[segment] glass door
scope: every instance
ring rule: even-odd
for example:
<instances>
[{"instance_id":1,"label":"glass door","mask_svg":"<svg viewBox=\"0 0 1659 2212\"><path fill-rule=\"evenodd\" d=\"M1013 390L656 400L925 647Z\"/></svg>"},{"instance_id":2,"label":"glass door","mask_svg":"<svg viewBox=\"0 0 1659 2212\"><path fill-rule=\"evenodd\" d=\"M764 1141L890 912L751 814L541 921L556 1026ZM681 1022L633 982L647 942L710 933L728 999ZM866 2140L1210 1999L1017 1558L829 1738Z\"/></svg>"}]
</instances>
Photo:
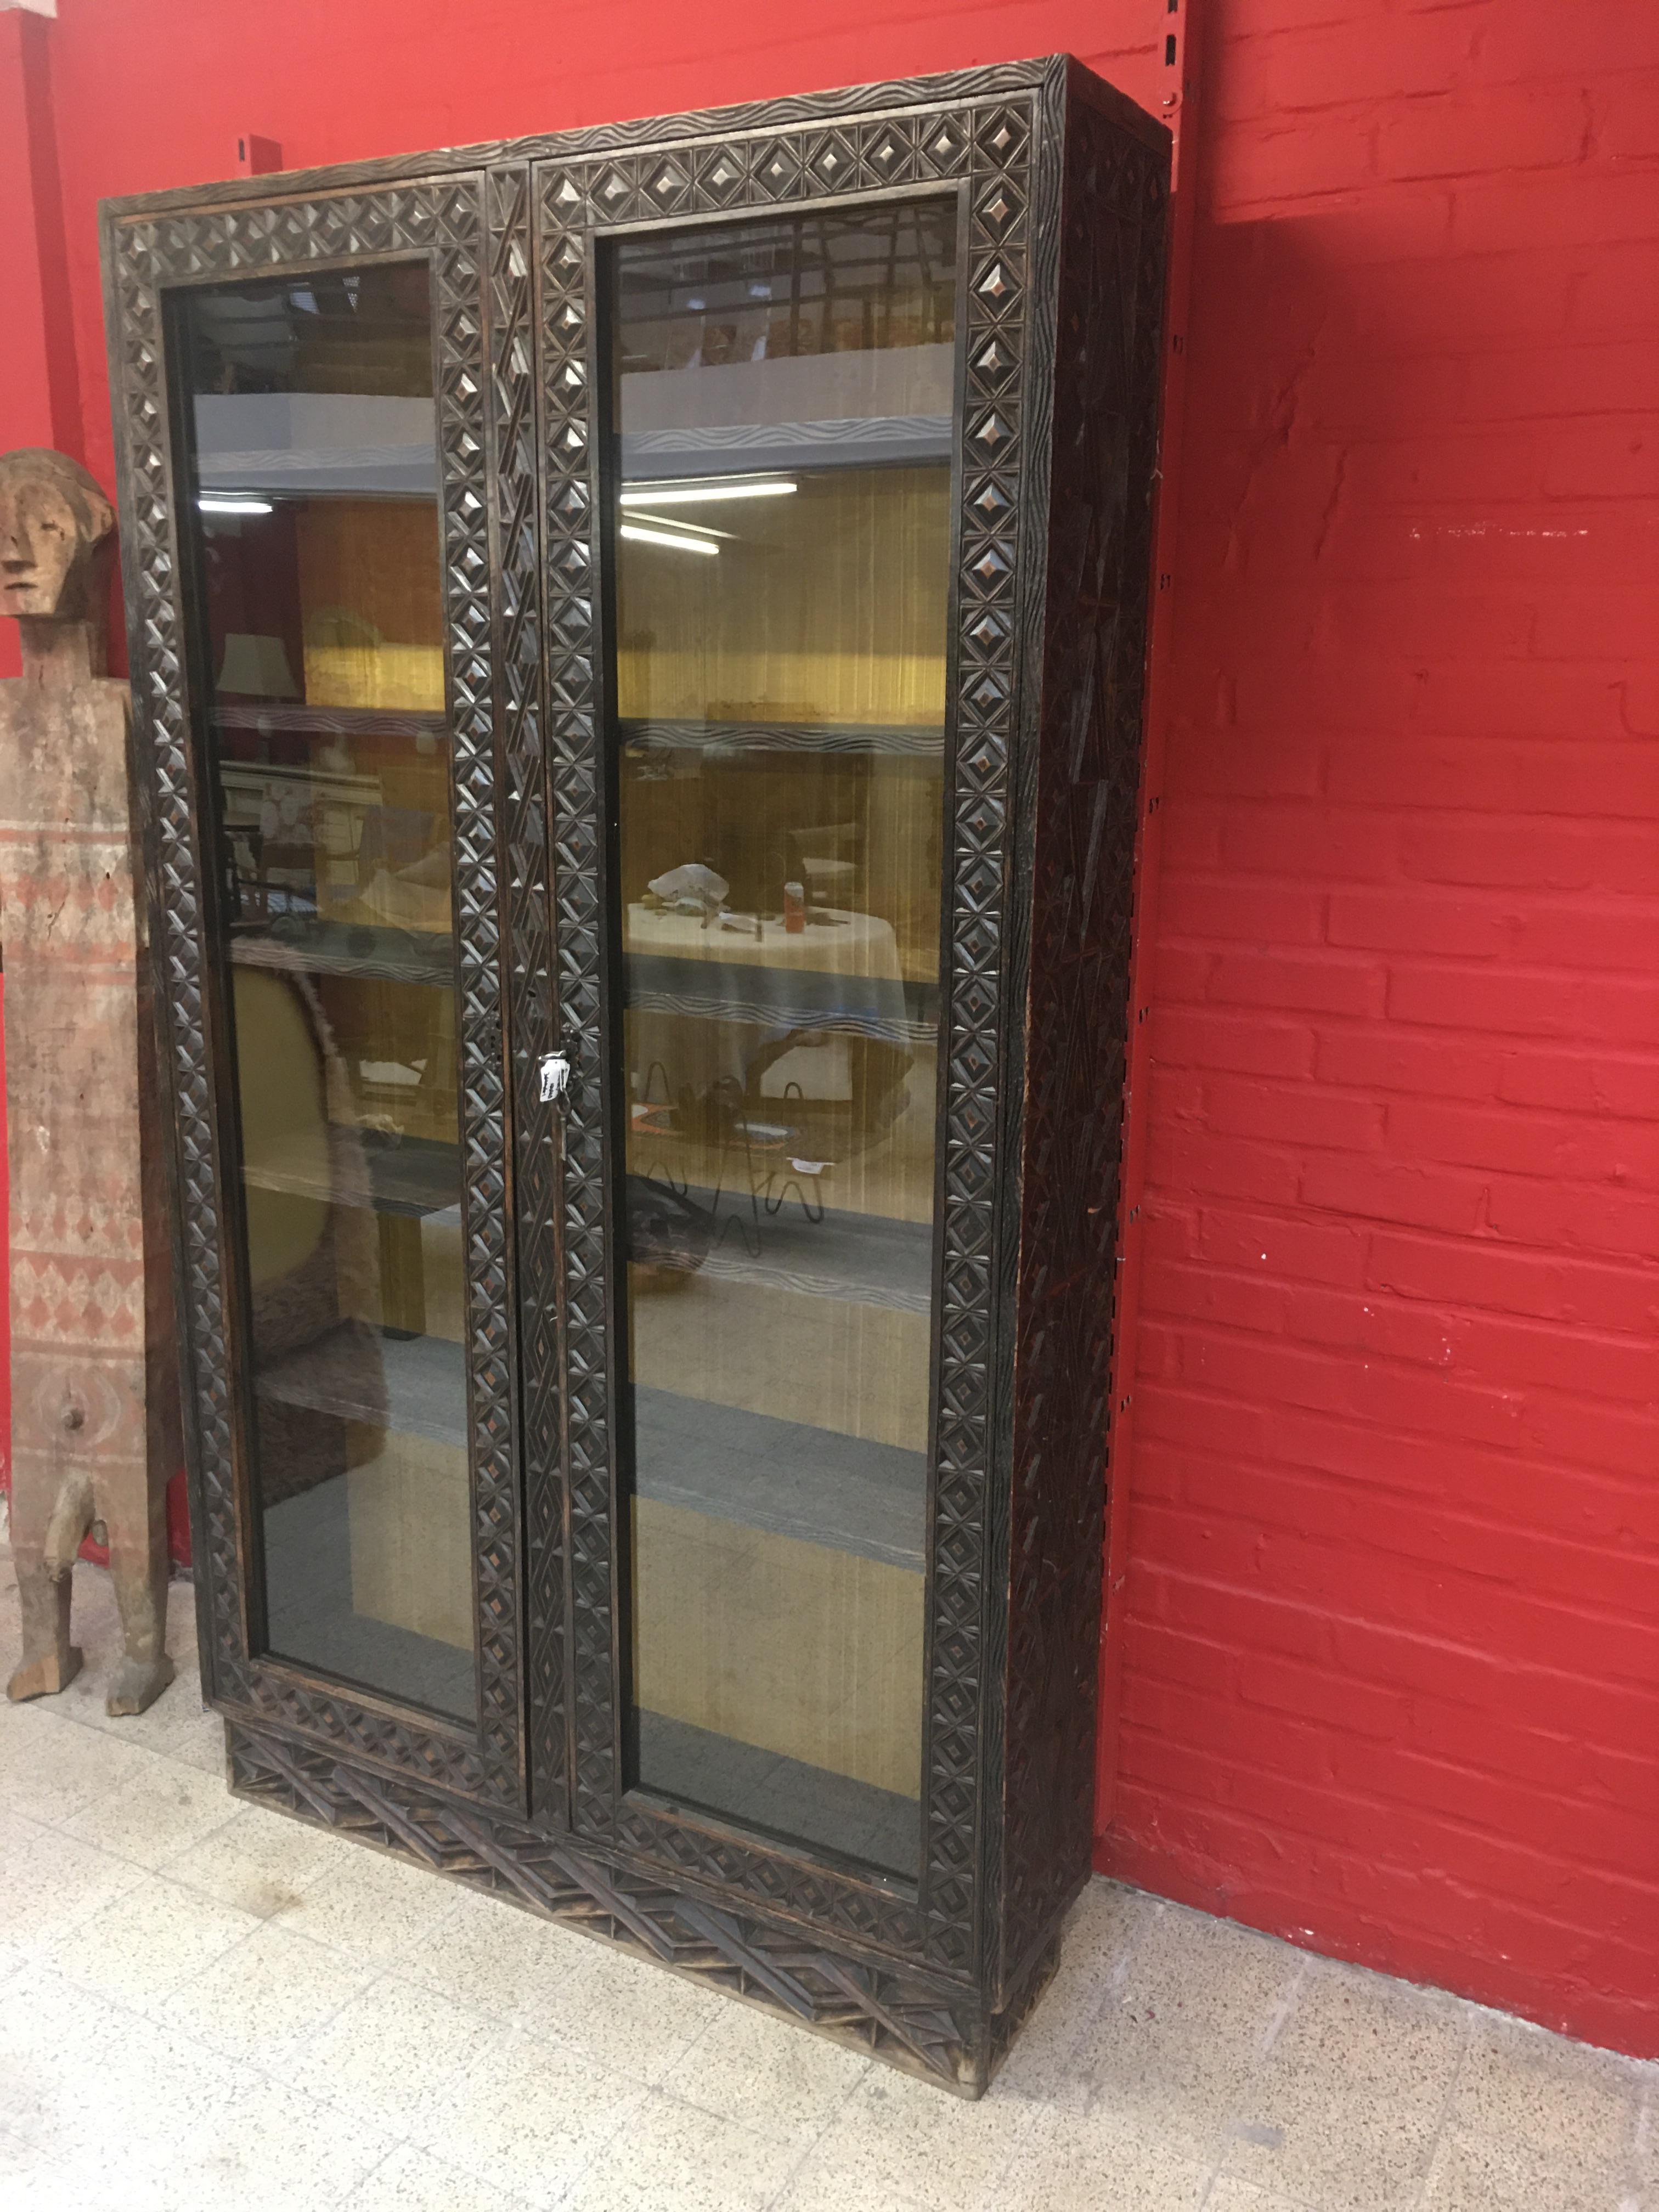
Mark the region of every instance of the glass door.
<instances>
[{"instance_id":1,"label":"glass door","mask_svg":"<svg viewBox=\"0 0 1659 2212\"><path fill-rule=\"evenodd\" d=\"M189 507L179 515L198 583L209 835L216 853L237 1165L231 1231L245 1279L255 1565L264 1649L273 1656L468 1724L477 1711L469 1458L451 780L431 282L422 257L203 287L183 295L178 321L191 460Z\"/></svg>"},{"instance_id":2,"label":"glass door","mask_svg":"<svg viewBox=\"0 0 1659 2212\"><path fill-rule=\"evenodd\" d=\"M628 1783L662 1797L889 1875L917 1875L925 1677L925 1592L935 1299L942 883L956 376L957 199L953 193L714 224L601 241L611 625L612 1160L618 1164L617 1451L628 1499Z\"/></svg>"}]
</instances>

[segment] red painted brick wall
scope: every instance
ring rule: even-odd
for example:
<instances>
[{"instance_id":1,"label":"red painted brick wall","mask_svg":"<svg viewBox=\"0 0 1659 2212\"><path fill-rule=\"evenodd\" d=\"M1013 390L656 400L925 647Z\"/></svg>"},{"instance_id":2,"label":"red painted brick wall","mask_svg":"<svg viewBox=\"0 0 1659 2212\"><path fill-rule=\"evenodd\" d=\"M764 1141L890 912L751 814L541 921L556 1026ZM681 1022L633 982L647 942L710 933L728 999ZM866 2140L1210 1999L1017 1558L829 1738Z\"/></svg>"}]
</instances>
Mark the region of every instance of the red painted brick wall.
<instances>
[{"instance_id":1,"label":"red painted brick wall","mask_svg":"<svg viewBox=\"0 0 1659 2212\"><path fill-rule=\"evenodd\" d=\"M1070 48L1158 107L1167 31L1206 48L1183 464L1153 750L1136 1063L1119 1490L1100 1864L1320 1948L1458 1988L1632 2050L1659 2050L1659 1637L1655 1634L1659 985L1659 672L1654 645L1659 562L1659 10L1648 0L1568 9L1550 0L1001 0L991 6L804 0L784 17L755 0L689 11L648 0L546 11L529 0L363 0L227 9L221 0L62 0L51 69L87 459L110 467L93 212L97 197L229 173L239 131L267 132L303 164Z\"/></svg>"},{"instance_id":2,"label":"red painted brick wall","mask_svg":"<svg viewBox=\"0 0 1659 2212\"><path fill-rule=\"evenodd\" d=\"M1161 839L1139 1106L1145 1130L1131 1456L1115 1795L1103 1866L1328 1950L1446 1984L1632 2051L1659 2047L1659 7L1623 0L1585 15L1540 0L1424 8L1364 0L1221 0L1206 19L1201 161Z\"/></svg>"}]
</instances>

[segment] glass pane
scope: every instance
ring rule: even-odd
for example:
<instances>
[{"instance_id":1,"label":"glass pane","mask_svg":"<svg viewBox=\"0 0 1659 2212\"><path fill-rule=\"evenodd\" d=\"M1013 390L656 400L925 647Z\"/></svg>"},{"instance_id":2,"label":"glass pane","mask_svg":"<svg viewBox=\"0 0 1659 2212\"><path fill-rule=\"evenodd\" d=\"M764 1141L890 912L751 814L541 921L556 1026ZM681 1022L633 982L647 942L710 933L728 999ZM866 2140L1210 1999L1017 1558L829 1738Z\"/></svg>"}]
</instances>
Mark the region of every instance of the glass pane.
<instances>
[{"instance_id":1,"label":"glass pane","mask_svg":"<svg viewBox=\"0 0 1659 2212\"><path fill-rule=\"evenodd\" d=\"M632 1779L658 1792L902 1875L918 1868L933 1289L945 679L951 527L955 206L911 200L616 244L609 269L616 550L615 932L623 951L628 1378L623 1428L632 1442Z\"/></svg>"},{"instance_id":2,"label":"glass pane","mask_svg":"<svg viewBox=\"0 0 1659 2212\"><path fill-rule=\"evenodd\" d=\"M185 310L194 409L195 498L211 691L209 748L225 901L251 1325L255 1498L263 1520L268 1644L274 1652L447 1714L470 1717L475 1707L449 793L430 310L424 262L197 291Z\"/></svg>"}]
</instances>

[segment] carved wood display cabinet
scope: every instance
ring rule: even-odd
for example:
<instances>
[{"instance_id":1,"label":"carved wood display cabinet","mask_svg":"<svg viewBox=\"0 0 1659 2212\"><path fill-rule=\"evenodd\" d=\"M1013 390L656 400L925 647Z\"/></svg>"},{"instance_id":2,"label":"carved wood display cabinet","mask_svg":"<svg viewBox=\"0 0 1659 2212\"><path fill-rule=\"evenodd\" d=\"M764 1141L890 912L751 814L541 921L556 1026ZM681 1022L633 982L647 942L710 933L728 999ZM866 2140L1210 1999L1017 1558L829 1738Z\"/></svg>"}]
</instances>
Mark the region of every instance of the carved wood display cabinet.
<instances>
[{"instance_id":1,"label":"carved wood display cabinet","mask_svg":"<svg viewBox=\"0 0 1659 2212\"><path fill-rule=\"evenodd\" d=\"M610 1937L976 2094L1054 1962L1062 1916L1089 1872L1119 1133L1160 357L1168 139L1130 102L1065 58L115 203L104 214L125 568L167 1067L201 1653L237 1790Z\"/></svg>"}]
</instances>

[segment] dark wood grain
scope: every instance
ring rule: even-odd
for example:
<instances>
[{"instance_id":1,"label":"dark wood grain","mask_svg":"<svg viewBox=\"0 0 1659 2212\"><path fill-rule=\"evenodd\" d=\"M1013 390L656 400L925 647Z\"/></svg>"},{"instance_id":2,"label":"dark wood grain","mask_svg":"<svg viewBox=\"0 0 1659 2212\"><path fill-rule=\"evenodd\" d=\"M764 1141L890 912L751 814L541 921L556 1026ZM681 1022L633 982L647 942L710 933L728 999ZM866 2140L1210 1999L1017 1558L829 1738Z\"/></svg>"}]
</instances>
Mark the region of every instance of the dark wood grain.
<instances>
[{"instance_id":1,"label":"dark wood grain","mask_svg":"<svg viewBox=\"0 0 1659 2212\"><path fill-rule=\"evenodd\" d=\"M104 214L125 553L158 954L167 1015L190 1459L204 1650L213 1700L230 1720L235 1788L608 1936L965 2092L977 2094L1051 1964L1064 1911L1087 1869L1109 1346L1152 502L1168 137L1129 102L1060 58L109 204ZM595 527L606 486L594 436L596 240L619 230L927 191L953 195L961 210L961 361L954 469L957 510L946 726L950 836L941 919L945 1026L939 1158L922 1832L920 1879L905 1883L757 1836L627 1789L622 1756L624 1470L617 1466L612 1399L616 1272L607 1040L617 1000L605 937L602 548ZM176 529L168 295L204 282L418 252L464 313L446 322L439 404L461 434L444 442L452 707L465 1038L467 1226L480 1698L477 1726L456 1729L260 1653L257 1537L246 1480L246 1371L234 1254L227 1241L222 995L211 872L204 868L188 550ZM562 1120L536 1093L538 1056L555 1043L577 1056Z\"/></svg>"}]
</instances>

